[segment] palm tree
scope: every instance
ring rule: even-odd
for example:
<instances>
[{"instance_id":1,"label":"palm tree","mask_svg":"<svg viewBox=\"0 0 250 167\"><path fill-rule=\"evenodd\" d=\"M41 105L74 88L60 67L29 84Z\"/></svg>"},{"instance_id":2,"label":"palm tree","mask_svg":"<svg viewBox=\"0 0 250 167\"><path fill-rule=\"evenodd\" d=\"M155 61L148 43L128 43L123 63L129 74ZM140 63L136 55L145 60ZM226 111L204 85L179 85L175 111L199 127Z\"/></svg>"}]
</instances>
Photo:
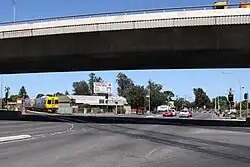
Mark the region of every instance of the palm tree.
<instances>
[{"instance_id":1,"label":"palm tree","mask_svg":"<svg viewBox=\"0 0 250 167\"><path fill-rule=\"evenodd\" d=\"M8 98L10 91L10 87L9 86L5 87L6 100Z\"/></svg>"}]
</instances>

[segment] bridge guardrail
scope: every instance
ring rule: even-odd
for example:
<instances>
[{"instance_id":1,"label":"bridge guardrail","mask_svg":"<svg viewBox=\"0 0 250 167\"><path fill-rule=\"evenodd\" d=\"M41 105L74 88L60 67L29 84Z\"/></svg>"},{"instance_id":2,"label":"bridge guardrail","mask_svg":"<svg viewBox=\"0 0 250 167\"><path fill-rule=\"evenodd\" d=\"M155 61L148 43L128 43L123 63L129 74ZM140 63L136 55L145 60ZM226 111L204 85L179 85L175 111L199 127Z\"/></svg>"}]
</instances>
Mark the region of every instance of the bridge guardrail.
<instances>
[{"instance_id":1,"label":"bridge guardrail","mask_svg":"<svg viewBox=\"0 0 250 167\"><path fill-rule=\"evenodd\" d=\"M137 10L128 10L113 12L105 12L89 14L76 15L62 16L46 18L42 18L25 20L20 20L8 22L0 22L0 26L9 25L19 24L36 23L49 21L53 21L66 20L75 19L86 18L97 17L123 15L139 14L148 13L167 12L183 11L200 10L206 10L213 9L214 6L212 5L206 5L202 6L190 6L182 7L162 8L147 9ZM226 6L228 6L231 8L236 8L240 6L240 4L230 4ZM224 10L222 9L216 9L219 10Z\"/></svg>"}]
</instances>

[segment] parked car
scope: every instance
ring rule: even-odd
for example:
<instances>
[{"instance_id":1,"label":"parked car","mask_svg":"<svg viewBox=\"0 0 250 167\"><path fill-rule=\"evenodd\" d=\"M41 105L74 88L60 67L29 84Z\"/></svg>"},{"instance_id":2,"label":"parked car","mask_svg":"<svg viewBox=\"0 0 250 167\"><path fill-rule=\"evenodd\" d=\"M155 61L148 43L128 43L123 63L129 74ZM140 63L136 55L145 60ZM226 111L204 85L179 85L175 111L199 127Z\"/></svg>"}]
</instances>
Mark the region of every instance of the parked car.
<instances>
[{"instance_id":1,"label":"parked car","mask_svg":"<svg viewBox=\"0 0 250 167\"><path fill-rule=\"evenodd\" d=\"M183 109L183 110L180 111L179 116L179 117L183 117L187 118L192 117L192 112L188 110Z\"/></svg>"},{"instance_id":2,"label":"parked car","mask_svg":"<svg viewBox=\"0 0 250 167\"><path fill-rule=\"evenodd\" d=\"M173 116L173 112L171 110L167 110L161 114L163 115L161 116L166 117L172 117Z\"/></svg>"}]
</instances>

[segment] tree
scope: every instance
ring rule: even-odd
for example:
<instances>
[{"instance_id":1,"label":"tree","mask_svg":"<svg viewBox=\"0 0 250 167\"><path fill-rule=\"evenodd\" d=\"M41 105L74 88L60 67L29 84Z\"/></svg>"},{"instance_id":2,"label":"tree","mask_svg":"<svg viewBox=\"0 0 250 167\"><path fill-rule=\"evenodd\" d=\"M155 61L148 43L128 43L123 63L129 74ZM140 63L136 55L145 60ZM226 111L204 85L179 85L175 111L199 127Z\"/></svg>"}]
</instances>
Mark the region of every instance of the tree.
<instances>
[{"instance_id":1,"label":"tree","mask_svg":"<svg viewBox=\"0 0 250 167\"><path fill-rule=\"evenodd\" d=\"M177 98L174 102L174 104L177 110L179 110L184 107L185 99L183 98Z\"/></svg>"},{"instance_id":2,"label":"tree","mask_svg":"<svg viewBox=\"0 0 250 167\"><path fill-rule=\"evenodd\" d=\"M60 96L65 95L63 93L59 92L57 92L56 94L55 92L55 96Z\"/></svg>"},{"instance_id":3,"label":"tree","mask_svg":"<svg viewBox=\"0 0 250 167\"><path fill-rule=\"evenodd\" d=\"M195 88L194 87L193 92L195 96L195 100L194 103L196 107L203 108L205 105L206 107L207 108L212 108L212 104L209 98L205 92L204 92L202 88Z\"/></svg>"},{"instance_id":4,"label":"tree","mask_svg":"<svg viewBox=\"0 0 250 167\"><path fill-rule=\"evenodd\" d=\"M193 104L194 103L192 103L184 98L180 97L182 98L177 98L174 102L174 104L177 110L179 110L183 108L193 108L194 107Z\"/></svg>"},{"instance_id":5,"label":"tree","mask_svg":"<svg viewBox=\"0 0 250 167\"><path fill-rule=\"evenodd\" d=\"M117 89L119 97L120 96L127 98L129 90L133 85L134 87L134 85L133 81L129 78L123 73L118 73L116 81L118 86Z\"/></svg>"},{"instance_id":6,"label":"tree","mask_svg":"<svg viewBox=\"0 0 250 167\"><path fill-rule=\"evenodd\" d=\"M54 96L51 94L46 94L46 96Z\"/></svg>"},{"instance_id":7,"label":"tree","mask_svg":"<svg viewBox=\"0 0 250 167\"><path fill-rule=\"evenodd\" d=\"M18 97L18 95L12 95L9 97L9 101L14 102L16 102Z\"/></svg>"},{"instance_id":8,"label":"tree","mask_svg":"<svg viewBox=\"0 0 250 167\"><path fill-rule=\"evenodd\" d=\"M7 103L9 95L10 91L10 87L6 86L8 87L5 87L5 100Z\"/></svg>"},{"instance_id":9,"label":"tree","mask_svg":"<svg viewBox=\"0 0 250 167\"><path fill-rule=\"evenodd\" d=\"M169 91L164 91L163 93L166 99L166 101L172 101L172 98L175 96L173 92L168 90Z\"/></svg>"},{"instance_id":10,"label":"tree","mask_svg":"<svg viewBox=\"0 0 250 167\"><path fill-rule=\"evenodd\" d=\"M162 92L161 91L163 87L161 84L156 84L155 82L149 81L148 82L147 91L149 95L149 90L150 92L150 105L151 107L149 108L154 109L158 107L156 106L159 106L167 103L165 102L167 101L164 93Z\"/></svg>"},{"instance_id":11,"label":"tree","mask_svg":"<svg viewBox=\"0 0 250 167\"><path fill-rule=\"evenodd\" d=\"M22 86L19 91L18 96L20 98L24 98L22 97L27 98L28 98L28 95L26 90L24 86Z\"/></svg>"},{"instance_id":12,"label":"tree","mask_svg":"<svg viewBox=\"0 0 250 167\"><path fill-rule=\"evenodd\" d=\"M66 89L65 94L65 95L69 95L68 91Z\"/></svg>"},{"instance_id":13,"label":"tree","mask_svg":"<svg viewBox=\"0 0 250 167\"><path fill-rule=\"evenodd\" d=\"M244 100L240 102L242 102L242 110L246 110L247 108L247 102L248 101ZM240 110L240 103L239 101L236 105L236 109L239 110ZM250 108L250 107L249 106L249 108Z\"/></svg>"},{"instance_id":14,"label":"tree","mask_svg":"<svg viewBox=\"0 0 250 167\"><path fill-rule=\"evenodd\" d=\"M89 86L86 81L80 81L78 82L74 82L73 85L73 89L74 95L90 95L90 91Z\"/></svg>"},{"instance_id":15,"label":"tree","mask_svg":"<svg viewBox=\"0 0 250 167\"><path fill-rule=\"evenodd\" d=\"M135 85L136 86L131 86L127 93L127 100L128 104L130 104L132 108L134 108L143 107L145 103L146 92L144 87L143 86Z\"/></svg>"},{"instance_id":16,"label":"tree","mask_svg":"<svg viewBox=\"0 0 250 167\"><path fill-rule=\"evenodd\" d=\"M219 103L220 109L224 110L229 109L229 105L228 100L226 96L219 96L217 97L216 98L216 105L217 107L215 108L218 108L218 100L219 98ZM215 98L213 98L212 101L212 108L216 107L215 106Z\"/></svg>"},{"instance_id":17,"label":"tree","mask_svg":"<svg viewBox=\"0 0 250 167\"><path fill-rule=\"evenodd\" d=\"M39 94L41 93L37 94L36 98L39 98L45 95L43 94Z\"/></svg>"},{"instance_id":18,"label":"tree","mask_svg":"<svg viewBox=\"0 0 250 167\"><path fill-rule=\"evenodd\" d=\"M94 73L90 73L89 76L89 80L88 80L90 92L92 96L94 93L94 82L103 82L102 78L95 75L97 74Z\"/></svg>"}]
</instances>

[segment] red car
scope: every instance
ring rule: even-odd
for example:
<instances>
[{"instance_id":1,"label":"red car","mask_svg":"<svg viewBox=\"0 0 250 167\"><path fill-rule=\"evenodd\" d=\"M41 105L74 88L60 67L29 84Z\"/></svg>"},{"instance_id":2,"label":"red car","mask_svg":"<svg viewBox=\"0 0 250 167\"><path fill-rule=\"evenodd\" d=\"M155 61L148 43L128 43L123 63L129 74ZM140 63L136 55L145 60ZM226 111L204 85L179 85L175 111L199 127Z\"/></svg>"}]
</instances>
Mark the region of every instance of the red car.
<instances>
[{"instance_id":1,"label":"red car","mask_svg":"<svg viewBox=\"0 0 250 167\"><path fill-rule=\"evenodd\" d=\"M189 114L188 113L189 117L192 117L192 113L193 112L189 111L188 110Z\"/></svg>"},{"instance_id":2,"label":"red car","mask_svg":"<svg viewBox=\"0 0 250 167\"><path fill-rule=\"evenodd\" d=\"M163 112L162 115L164 117L172 117L173 116L173 112L168 110L168 111Z\"/></svg>"}]
</instances>

